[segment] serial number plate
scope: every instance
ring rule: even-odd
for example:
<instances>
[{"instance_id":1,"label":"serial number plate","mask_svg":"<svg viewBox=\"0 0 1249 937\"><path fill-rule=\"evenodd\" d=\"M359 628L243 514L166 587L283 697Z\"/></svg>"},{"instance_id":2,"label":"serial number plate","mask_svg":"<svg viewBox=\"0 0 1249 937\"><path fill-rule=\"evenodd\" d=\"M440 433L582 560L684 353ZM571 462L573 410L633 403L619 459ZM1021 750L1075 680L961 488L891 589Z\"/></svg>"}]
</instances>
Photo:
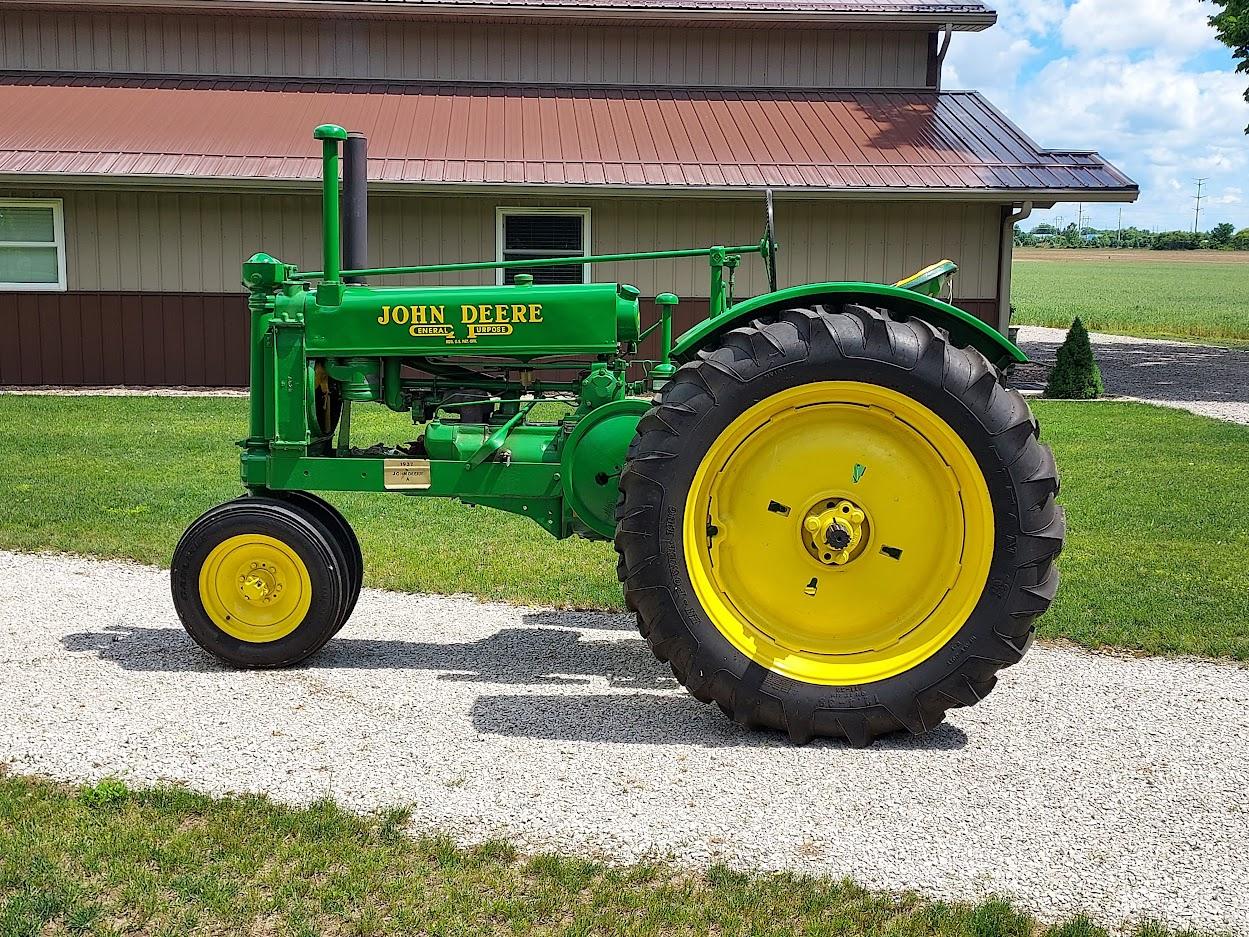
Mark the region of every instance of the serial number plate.
<instances>
[{"instance_id":1,"label":"serial number plate","mask_svg":"<svg viewBox=\"0 0 1249 937\"><path fill-rule=\"evenodd\" d=\"M385 459L384 464L384 487L388 490L423 490L431 487L430 461L426 460L408 459Z\"/></svg>"}]
</instances>

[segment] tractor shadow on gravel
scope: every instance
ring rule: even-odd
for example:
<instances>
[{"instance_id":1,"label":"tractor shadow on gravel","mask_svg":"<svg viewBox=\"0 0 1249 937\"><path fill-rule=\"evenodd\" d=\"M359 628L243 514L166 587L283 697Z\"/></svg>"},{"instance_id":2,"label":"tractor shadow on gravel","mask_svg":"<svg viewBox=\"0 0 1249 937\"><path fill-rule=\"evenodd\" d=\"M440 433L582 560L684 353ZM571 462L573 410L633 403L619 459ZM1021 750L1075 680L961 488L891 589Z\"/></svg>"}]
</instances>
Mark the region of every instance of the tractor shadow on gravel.
<instances>
[{"instance_id":1,"label":"tractor shadow on gravel","mask_svg":"<svg viewBox=\"0 0 1249 937\"><path fill-rule=\"evenodd\" d=\"M415 670L435 672L437 680L512 685L587 686L605 679L609 687L655 690L679 687L668 668L654 658L640 637L595 639L593 631L620 631L619 616L570 611L566 628L561 612L525 614L521 627L504 629L480 640L457 643L338 637L299 667L310 669ZM127 670L172 672L195 671L208 672L226 669L194 645L181 629L115 625L104 630L80 632L63 637L62 644L74 653L92 653Z\"/></svg>"},{"instance_id":2,"label":"tractor shadow on gravel","mask_svg":"<svg viewBox=\"0 0 1249 937\"><path fill-rule=\"evenodd\" d=\"M779 732L748 730L731 722L715 706L703 704L683 692L679 694L636 693L480 696L471 711L474 728L483 734L566 742L695 746L707 748L771 748L792 750L794 746ZM871 747L874 752L919 750L930 751L958 751L966 746L969 738L961 728L944 723L918 738L903 734L881 738ZM806 748L850 748L845 742L832 739L817 739Z\"/></svg>"},{"instance_id":3,"label":"tractor shadow on gravel","mask_svg":"<svg viewBox=\"0 0 1249 937\"><path fill-rule=\"evenodd\" d=\"M472 724L479 733L554 741L692 745L704 747L791 747L779 733L751 732L730 722L715 707L699 703L680 688L667 666L655 659L641 637L597 639L582 632L620 631L622 616L580 612L546 612L526 615L519 628L507 628L480 640L458 644L344 637L335 639L298 669L317 671L348 670L408 670L433 672L437 681L562 688L606 685L620 692L481 695L471 709ZM70 653L91 653L126 670L146 672L220 672L229 670L195 646L182 629L115 625L100 631L84 631L65 636L61 642ZM898 736L879 740L873 750L958 750L967 744L966 734L947 723L920 737ZM842 748L842 742L821 740L813 745Z\"/></svg>"}]
</instances>

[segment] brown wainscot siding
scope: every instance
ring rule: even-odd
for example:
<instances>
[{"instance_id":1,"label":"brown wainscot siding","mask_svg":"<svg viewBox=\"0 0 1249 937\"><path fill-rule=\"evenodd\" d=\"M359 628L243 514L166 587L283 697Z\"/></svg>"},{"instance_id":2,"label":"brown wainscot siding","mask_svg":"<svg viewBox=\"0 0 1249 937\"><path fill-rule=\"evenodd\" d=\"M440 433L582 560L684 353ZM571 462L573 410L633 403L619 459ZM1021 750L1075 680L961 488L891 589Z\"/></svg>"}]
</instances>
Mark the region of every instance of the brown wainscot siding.
<instances>
[{"instance_id":1,"label":"brown wainscot siding","mask_svg":"<svg viewBox=\"0 0 1249 937\"><path fill-rule=\"evenodd\" d=\"M248 377L247 312L245 296L240 293L91 292L17 292L0 294L0 385L128 386L244 386Z\"/></svg>"},{"instance_id":2,"label":"brown wainscot siding","mask_svg":"<svg viewBox=\"0 0 1249 937\"><path fill-rule=\"evenodd\" d=\"M58 293L0 293L0 386L161 386L228 387L246 386L248 378L247 309L242 294L154 292L78 292ZM708 315L708 300L695 298L681 303L675 320L678 335ZM993 321L997 308L996 300L961 300L958 305L987 321ZM643 302L643 325L657 321L657 307L650 299ZM643 357L658 358L658 335L652 336L642 348Z\"/></svg>"}]
</instances>

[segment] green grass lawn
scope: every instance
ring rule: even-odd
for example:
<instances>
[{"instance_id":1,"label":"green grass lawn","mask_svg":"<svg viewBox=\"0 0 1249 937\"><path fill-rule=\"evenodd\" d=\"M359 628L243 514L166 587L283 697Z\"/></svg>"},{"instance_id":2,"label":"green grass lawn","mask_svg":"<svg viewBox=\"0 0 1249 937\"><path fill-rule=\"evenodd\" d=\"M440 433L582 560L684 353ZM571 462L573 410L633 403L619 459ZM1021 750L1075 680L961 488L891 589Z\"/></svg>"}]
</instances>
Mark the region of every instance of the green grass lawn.
<instances>
[{"instance_id":1,"label":"green grass lawn","mask_svg":"<svg viewBox=\"0 0 1249 937\"><path fill-rule=\"evenodd\" d=\"M1078 315L1090 330L1114 334L1238 343L1249 341L1249 303L1246 299L1246 286L1249 282L1249 254L1193 255L1153 252L1059 251L1019 251L1014 266L1012 295L1016 309L1015 324L1068 327Z\"/></svg>"},{"instance_id":2,"label":"green grass lawn","mask_svg":"<svg viewBox=\"0 0 1249 937\"><path fill-rule=\"evenodd\" d=\"M216 800L175 788L134 792L114 780L76 790L33 779L0 776L0 934L15 937L70 933L167 935L220 934L311 935L315 934L560 935L887 935L893 937L1108 937L1084 917L1047 927L997 899L976 906L927 901L917 896L871 893L847 882L780 874L750 876L718 867L697 874L654 863L612 868L585 860L547 856L520 858L509 845L495 842L464 851L443 838L410 838L403 833L406 817L401 811L372 817L355 817L326 802L296 811L253 797ZM1136 937L1166 937L1170 932L1157 925L1141 925Z\"/></svg>"},{"instance_id":3,"label":"green grass lawn","mask_svg":"<svg viewBox=\"0 0 1249 937\"><path fill-rule=\"evenodd\" d=\"M236 440L246 434L247 402L239 398L68 398L0 396L0 432L11 444L0 456L0 491L13 490L19 496L0 505L0 545L21 550L51 549L128 558L166 566L185 525L212 505L241 495ZM468 594L519 602L586 607L619 607L622 598L614 576L615 554L609 544L575 540L559 543L529 519L450 501L379 495L331 494L358 532L366 557L366 583L390 589ZM395 441L414 439L417 433L408 418L376 407L360 407L353 415L353 440Z\"/></svg>"},{"instance_id":4,"label":"green grass lawn","mask_svg":"<svg viewBox=\"0 0 1249 937\"><path fill-rule=\"evenodd\" d=\"M1249 428L1142 405L1039 402L1036 408L1059 458L1070 525L1069 547L1061 562L1065 582L1055 609L1042 621L1042 635L1092 646L1116 646L1154 653L1189 653L1249 660L1249 593L1243 582L1249 545ZM166 564L184 526L205 509L240 493L234 440L244 433L246 403L241 399L0 396L0 490L11 494L0 502L0 547L26 551L51 549ZM366 557L366 583L397 590L466 593L514 602L619 609L622 601L609 544L553 540L530 520L444 501L376 495L334 495L333 499L358 529ZM375 413L357 415L358 438L411 439L404 418Z\"/></svg>"}]
</instances>

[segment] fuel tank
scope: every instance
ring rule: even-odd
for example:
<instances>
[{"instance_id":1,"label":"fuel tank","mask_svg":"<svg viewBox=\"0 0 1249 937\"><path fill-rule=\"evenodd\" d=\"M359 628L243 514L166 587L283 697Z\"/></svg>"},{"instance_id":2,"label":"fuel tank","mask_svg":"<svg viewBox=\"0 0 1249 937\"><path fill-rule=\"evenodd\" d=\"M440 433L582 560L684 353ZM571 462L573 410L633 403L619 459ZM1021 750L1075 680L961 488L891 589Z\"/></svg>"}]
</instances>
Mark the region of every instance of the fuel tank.
<instances>
[{"instance_id":1,"label":"fuel tank","mask_svg":"<svg viewBox=\"0 0 1249 937\"><path fill-rule=\"evenodd\" d=\"M521 360L550 355L617 353L618 342L637 342L640 328L639 291L634 287L617 284L536 285L523 281L515 285L495 286L381 288L365 286L346 286L341 305L318 306L315 292L302 294L307 351L310 356L386 355L429 356L459 355L512 357Z\"/></svg>"}]
</instances>

